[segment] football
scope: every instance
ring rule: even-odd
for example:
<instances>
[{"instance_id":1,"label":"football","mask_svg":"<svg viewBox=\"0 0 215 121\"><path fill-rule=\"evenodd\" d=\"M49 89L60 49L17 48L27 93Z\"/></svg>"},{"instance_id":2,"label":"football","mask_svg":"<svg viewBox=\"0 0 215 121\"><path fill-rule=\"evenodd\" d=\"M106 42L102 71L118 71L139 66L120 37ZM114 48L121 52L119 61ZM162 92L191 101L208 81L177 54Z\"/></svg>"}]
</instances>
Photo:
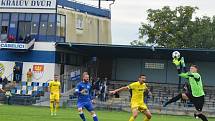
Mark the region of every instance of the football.
<instances>
[{"instance_id":1,"label":"football","mask_svg":"<svg viewBox=\"0 0 215 121\"><path fill-rule=\"evenodd\" d=\"M174 51L172 54L172 58L180 58L180 52L178 51Z\"/></svg>"}]
</instances>

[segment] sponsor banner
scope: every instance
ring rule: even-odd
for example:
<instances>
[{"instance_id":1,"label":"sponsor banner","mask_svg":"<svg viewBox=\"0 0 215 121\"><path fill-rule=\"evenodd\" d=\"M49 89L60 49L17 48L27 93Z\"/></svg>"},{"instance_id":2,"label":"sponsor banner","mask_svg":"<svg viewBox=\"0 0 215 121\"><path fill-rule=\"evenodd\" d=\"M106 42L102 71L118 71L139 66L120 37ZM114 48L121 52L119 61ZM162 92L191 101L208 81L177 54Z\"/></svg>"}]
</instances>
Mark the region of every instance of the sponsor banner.
<instances>
[{"instance_id":1,"label":"sponsor banner","mask_svg":"<svg viewBox=\"0 0 215 121\"><path fill-rule=\"evenodd\" d=\"M33 71L36 72L43 72L44 70L44 65L33 65Z\"/></svg>"},{"instance_id":2,"label":"sponsor banner","mask_svg":"<svg viewBox=\"0 0 215 121\"><path fill-rule=\"evenodd\" d=\"M30 41L32 42L26 44L24 43L0 43L0 49L12 49L25 50L30 48L35 42L35 40Z\"/></svg>"},{"instance_id":3,"label":"sponsor banner","mask_svg":"<svg viewBox=\"0 0 215 121\"><path fill-rule=\"evenodd\" d=\"M26 49L26 44L16 43L0 43L0 48L5 49Z\"/></svg>"}]
</instances>

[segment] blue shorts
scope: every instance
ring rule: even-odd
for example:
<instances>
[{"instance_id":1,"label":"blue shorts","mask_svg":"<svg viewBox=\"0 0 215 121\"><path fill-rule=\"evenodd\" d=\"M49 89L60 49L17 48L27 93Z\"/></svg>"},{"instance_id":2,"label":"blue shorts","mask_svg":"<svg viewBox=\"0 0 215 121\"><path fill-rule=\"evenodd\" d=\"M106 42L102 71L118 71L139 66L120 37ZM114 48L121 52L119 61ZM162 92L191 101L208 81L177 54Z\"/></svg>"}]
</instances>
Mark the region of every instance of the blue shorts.
<instances>
[{"instance_id":1,"label":"blue shorts","mask_svg":"<svg viewBox=\"0 0 215 121\"><path fill-rule=\"evenodd\" d=\"M93 104L90 102L77 102L77 107L79 108L83 108L81 109L86 108L86 110L90 112L94 110Z\"/></svg>"}]
</instances>

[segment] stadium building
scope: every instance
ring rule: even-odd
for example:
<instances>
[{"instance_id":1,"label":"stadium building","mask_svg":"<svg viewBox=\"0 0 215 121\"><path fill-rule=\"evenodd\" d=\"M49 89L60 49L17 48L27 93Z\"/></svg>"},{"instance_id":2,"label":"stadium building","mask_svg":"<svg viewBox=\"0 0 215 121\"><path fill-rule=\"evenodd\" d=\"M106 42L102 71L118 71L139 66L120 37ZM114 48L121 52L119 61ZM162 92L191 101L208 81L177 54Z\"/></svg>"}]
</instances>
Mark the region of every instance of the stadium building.
<instances>
[{"instance_id":1,"label":"stadium building","mask_svg":"<svg viewBox=\"0 0 215 121\"><path fill-rule=\"evenodd\" d=\"M11 102L17 104L31 105L37 103L35 100L39 100L38 103L47 101L49 94L43 92L47 92L48 81L53 78L55 74L61 75L62 88L62 92L69 92L75 83L80 80L80 76L82 72L87 71L94 80L98 77L102 79L107 77L109 82L108 89L112 90L130 83L136 81L139 74L143 74L147 75L147 80L150 84L150 89L154 96L148 101L151 109L155 112L161 109L156 108L163 101L177 94L182 89L181 87L184 82L178 77L175 66L172 63L172 59L171 55L173 51L178 50L185 59L186 65L195 64L199 66L206 92L205 108L210 116L214 116L215 102L214 94L215 78L214 72L215 64L215 50L191 49L172 49L155 47L114 45L111 45L111 12L107 10L69 0L0 0L0 60L0 77L7 77L9 81L14 80L23 82L11 89L12 97ZM111 103L97 103L98 107L110 109L109 108L126 110L126 108L130 110L129 103L129 93L119 94L120 99L109 98ZM70 104L75 104L76 100L69 94L63 97L60 103L66 102ZM27 80L27 73L31 69L33 73L33 77L32 84L28 85ZM181 102L179 105L175 104L177 106L163 113L175 114L177 108L181 106ZM187 115L187 112L177 110L182 114ZM39 99L34 98L39 95ZM20 76L16 76L18 73Z\"/></svg>"},{"instance_id":2,"label":"stadium building","mask_svg":"<svg viewBox=\"0 0 215 121\"><path fill-rule=\"evenodd\" d=\"M179 82L176 68L172 62L172 52L176 50L180 52L185 59L186 65L188 67L193 64L195 64L199 66L202 77L204 81L204 84L210 86L215 85L214 78L215 78L214 71L215 65L214 60L215 62L215 55L214 57L215 52L214 50L200 49L189 49L191 48L183 49L174 49L155 47L153 50L151 46L143 46L109 45L83 44L72 44L72 46L66 43L58 43L58 48L67 48L73 51L77 52L92 61L94 61L94 63L91 62L88 71L91 67L95 67L96 73L97 76L102 78L107 77L111 80L122 81L126 82L127 81L135 81L139 75L143 73L147 76L147 80L152 83L178 84ZM92 66L93 63L97 66ZM85 53L85 55L82 54Z\"/></svg>"},{"instance_id":3,"label":"stadium building","mask_svg":"<svg viewBox=\"0 0 215 121\"><path fill-rule=\"evenodd\" d=\"M40 82L44 83L53 78L54 74L65 75L71 75L70 72L75 72L76 77L80 75L81 67L84 58L77 53L67 50L64 48L58 48L56 43L81 43L104 44L112 44L111 35L111 14L109 10L105 9L101 9L96 7L73 1L63 0L0 0L0 50L0 75L2 78L6 77L10 80L14 80L16 73L20 74L18 81L27 81L27 72L31 69L33 73L33 82Z\"/></svg>"}]
</instances>

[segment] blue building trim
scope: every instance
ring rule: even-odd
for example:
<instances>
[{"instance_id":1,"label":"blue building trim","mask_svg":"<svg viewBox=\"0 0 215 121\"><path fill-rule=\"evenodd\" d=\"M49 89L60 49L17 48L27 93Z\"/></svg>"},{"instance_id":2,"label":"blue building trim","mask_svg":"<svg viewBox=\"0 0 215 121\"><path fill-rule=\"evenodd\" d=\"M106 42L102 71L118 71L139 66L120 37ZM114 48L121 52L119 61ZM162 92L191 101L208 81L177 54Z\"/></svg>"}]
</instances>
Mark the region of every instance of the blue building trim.
<instances>
[{"instance_id":1,"label":"blue building trim","mask_svg":"<svg viewBox=\"0 0 215 121\"><path fill-rule=\"evenodd\" d=\"M16 61L27 62L31 62L48 63L55 63L55 51L38 51L36 50L24 52L19 52L11 50L0 50L0 61Z\"/></svg>"},{"instance_id":2,"label":"blue building trim","mask_svg":"<svg viewBox=\"0 0 215 121\"><path fill-rule=\"evenodd\" d=\"M57 3L57 5L60 5L64 7L67 7L75 9L77 11L85 13L86 12L89 14L97 16L106 17L110 19L111 17L111 13L110 11L106 9L102 9L87 5L71 1L65 0L58 0Z\"/></svg>"}]
</instances>

